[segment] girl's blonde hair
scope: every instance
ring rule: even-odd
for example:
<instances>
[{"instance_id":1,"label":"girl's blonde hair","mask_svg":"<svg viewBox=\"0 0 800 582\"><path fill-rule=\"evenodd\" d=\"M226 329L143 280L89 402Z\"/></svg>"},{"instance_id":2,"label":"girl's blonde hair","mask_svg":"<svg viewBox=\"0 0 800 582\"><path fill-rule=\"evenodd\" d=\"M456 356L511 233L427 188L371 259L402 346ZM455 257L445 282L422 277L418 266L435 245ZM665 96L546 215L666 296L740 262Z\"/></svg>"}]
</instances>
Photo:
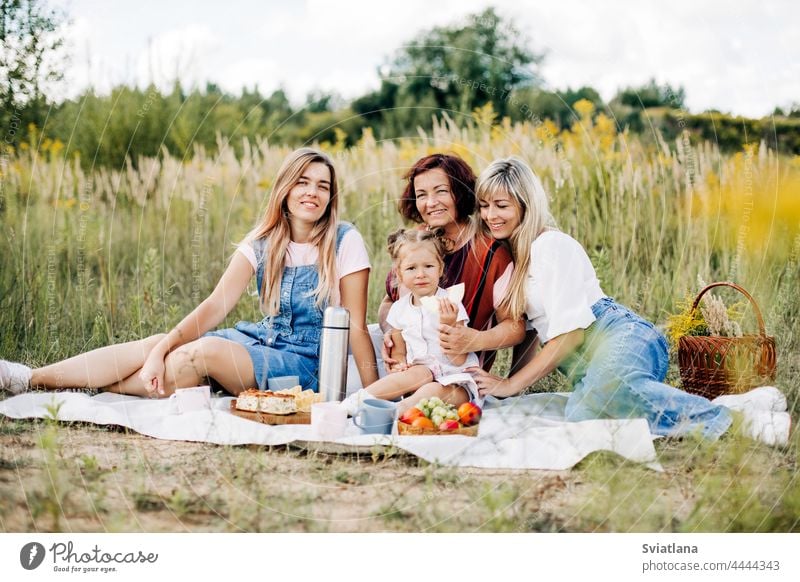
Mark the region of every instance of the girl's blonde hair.
<instances>
[{"instance_id":1,"label":"girl's blonde hair","mask_svg":"<svg viewBox=\"0 0 800 582\"><path fill-rule=\"evenodd\" d=\"M403 229L401 228L388 236L388 241L387 249L392 260L395 269L398 267L402 259L404 249L411 246L430 246L435 252L441 268L444 269L445 243L443 237L444 229L438 229L433 230Z\"/></svg>"},{"instance_id":2,"label":"girl's blonde hair","mask_svg":"<svg viewBox=\"0 0 800 582\"><path fill-rule=\"evenodd\" d=\"M515 155L507 158L495 160L482 172L477 181L476 192L479 202L488 201L497 192L507 193L517 205L520 211L520 223L508 239L511 248L515 266L508 291L499 308L515 319L522 317L526 310L525 284L531 260L531 247L534 240L544 231L557 228L556 223L549 209L548 197L539 179L527 164ZM481 229L487 234L492 234L481 220Z\"/></svg>"},{"instance_id":3,"label":"girl's blonde hair","mask_svg":"<svg viewBox=\"0 0 800 582\"><path fill-rule=\"evenodd\" d=\"M288 213L287 198L290 191L297 183L310 164L323 163L328 167L331 176L330 199L323 215L312 229L308 242L318 247L319 256L319 282L315 291L317 305L321 307L327 301L338 301L339 293L335 283L336 279L335 258L338 217L338 190L335 170L332 159L320 151L310 148L300 148L291 153L283 162L277 174L262 220L245 238L245 242L251 243L261 238L265 239L264 274L262 285L259 291L262 311L267 315L274 316L280 312L280 285L291 235Z\"/></svg>"}]
</instances>

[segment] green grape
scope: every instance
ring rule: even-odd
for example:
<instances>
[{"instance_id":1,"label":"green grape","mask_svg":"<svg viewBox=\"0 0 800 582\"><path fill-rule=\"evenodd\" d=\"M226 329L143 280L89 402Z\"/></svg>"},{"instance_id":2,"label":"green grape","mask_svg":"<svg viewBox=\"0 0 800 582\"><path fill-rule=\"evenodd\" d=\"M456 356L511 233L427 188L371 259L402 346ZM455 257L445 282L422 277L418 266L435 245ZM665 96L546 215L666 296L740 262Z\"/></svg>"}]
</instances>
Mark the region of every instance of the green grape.
<instances>
[{"instance_id":1,"label":"green grape","mask_svg":"<svg viewBox=\"0 0 800 582\"><path fill-rule=\"evenodd\" d=\"M431 418L432 422L437 429L439 426L443 421L444 420L441 416L434 414Z\"/></svg>"}]
</instances>

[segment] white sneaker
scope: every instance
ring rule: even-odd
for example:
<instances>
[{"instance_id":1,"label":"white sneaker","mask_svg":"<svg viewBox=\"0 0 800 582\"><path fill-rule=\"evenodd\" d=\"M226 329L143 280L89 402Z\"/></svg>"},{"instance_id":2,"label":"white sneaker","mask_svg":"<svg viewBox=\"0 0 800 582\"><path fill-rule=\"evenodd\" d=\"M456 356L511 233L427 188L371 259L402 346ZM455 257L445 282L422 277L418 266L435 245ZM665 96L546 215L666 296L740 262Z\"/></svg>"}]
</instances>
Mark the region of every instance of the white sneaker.
<instances>
[{"instance_id":1,"label":"white sneaker","mask_svg":"<svg viewBox=\"0 0 800 582\"><path fill-rule=\"evenodd\" d=\"M340 404L346 411L349 416L354 416L363 400L371 397L370 393L365 389L362 388L352 394L343 400Z\"/></svg>"},{"instance_id":2,"label":"white sneaker","mask_svg":"<svg viewBox=\"0 0 800 582\"><path fill-rule=\"evenodd\" d=\"M4 360L0 360L0 393L8 393L15 395L25 392L29 387L32 374L32 369L25 365Z\"/></svg>"},{"instance_id":3,"label":"white sneaker","mask_svg":"<svg viewBox=\"0 0 800 582\"><path fill-rule=\"evenodd\" d=\"M743 428L746 435L753 439L764 443L771 446L782 446L788 443L791 425L791 416L786 412L776 412L764 410L759 410L747 409L742 411L744 417Z\"/></svg>"},{"instance_id":4,"label":"white sneaker","mask_svg":"<svg viewBox=\"0 0 800 582\"><path fill-rule=\"evenodd\" d=\"M720 405L733 410L742 411L746 409L763 410L778 412L785 412L787 408L786 396L777 388L773 386L763 386L751 390L742 394L733 394L720 396L712 400L712 404Z\"/></svg>"}]
</instances>

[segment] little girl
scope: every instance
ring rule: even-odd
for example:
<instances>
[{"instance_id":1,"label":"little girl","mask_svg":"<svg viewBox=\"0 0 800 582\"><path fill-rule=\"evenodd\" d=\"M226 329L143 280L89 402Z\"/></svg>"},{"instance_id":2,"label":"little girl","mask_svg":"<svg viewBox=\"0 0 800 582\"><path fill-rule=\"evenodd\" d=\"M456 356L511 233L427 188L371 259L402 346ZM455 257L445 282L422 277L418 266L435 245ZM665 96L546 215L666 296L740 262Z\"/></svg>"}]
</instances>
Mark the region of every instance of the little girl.
<instances>
[{"instance_id":1,"label":"little girl","mask_svg":"<svg viewBox=\"0 0 800 582\"><path fill-rule=\"evenodd\" d=\"M399 363L389 368L389 374L349 397L343 403L351 415L364 398L392 399L408 395L397 407L400 414L424 398L435 396L456 406L479 398L476 384L465 368L479 366L478 358L475 353L459 354L450 358L443 353L439 341L439 325L462 326L470 320L459 298L457 303L450 300L448 292L437 286L444 267L445 248L442 238L433 232L401 229L388 236L388 249L397 278L410 292L393 303L386 319L394 344L392 355Z\"/></svg>"}]
</instances>

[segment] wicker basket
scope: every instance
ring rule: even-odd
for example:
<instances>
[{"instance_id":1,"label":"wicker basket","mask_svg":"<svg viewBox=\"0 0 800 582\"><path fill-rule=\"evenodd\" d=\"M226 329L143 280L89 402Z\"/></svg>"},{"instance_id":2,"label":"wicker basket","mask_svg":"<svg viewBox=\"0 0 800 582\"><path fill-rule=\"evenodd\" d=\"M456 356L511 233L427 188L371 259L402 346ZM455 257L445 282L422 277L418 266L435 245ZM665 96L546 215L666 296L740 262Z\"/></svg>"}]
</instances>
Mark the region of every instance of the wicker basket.
<instances>
[{"instance_id":1,"label":"wicker basket","mask_svg":"<svg viewBox=\"0 0 800 582\"><path fill-rule=\"evenodd\" d=\"M774 380L776 369L776 353L774 337L767 336L761 311L752 296L740 286L729 282L717 282L708 285L700 291L692 306L692 312L697 308L703 295L711 289L720 286L732 287L744 295L750 302L755 312L760 334L740 337L698 336L684 336L679 339L678 358L683 390L712 399L720 395L741 393Z\"/></svg>"},{"instance_id":2,"label":"wicker basket","mask_svg":"<svg viewBox=\"0 0 800 582\"><path fill-rule=\"evenodd\" d=\"M404 436L431 436L458 435L474 437L478 434L478 425L467 426L463 426L457 429L450 431L442 431L435 428L429 429L414 427L408 424L399 421L397 422L398 434Z\"/></svg>"}]
</instances>

